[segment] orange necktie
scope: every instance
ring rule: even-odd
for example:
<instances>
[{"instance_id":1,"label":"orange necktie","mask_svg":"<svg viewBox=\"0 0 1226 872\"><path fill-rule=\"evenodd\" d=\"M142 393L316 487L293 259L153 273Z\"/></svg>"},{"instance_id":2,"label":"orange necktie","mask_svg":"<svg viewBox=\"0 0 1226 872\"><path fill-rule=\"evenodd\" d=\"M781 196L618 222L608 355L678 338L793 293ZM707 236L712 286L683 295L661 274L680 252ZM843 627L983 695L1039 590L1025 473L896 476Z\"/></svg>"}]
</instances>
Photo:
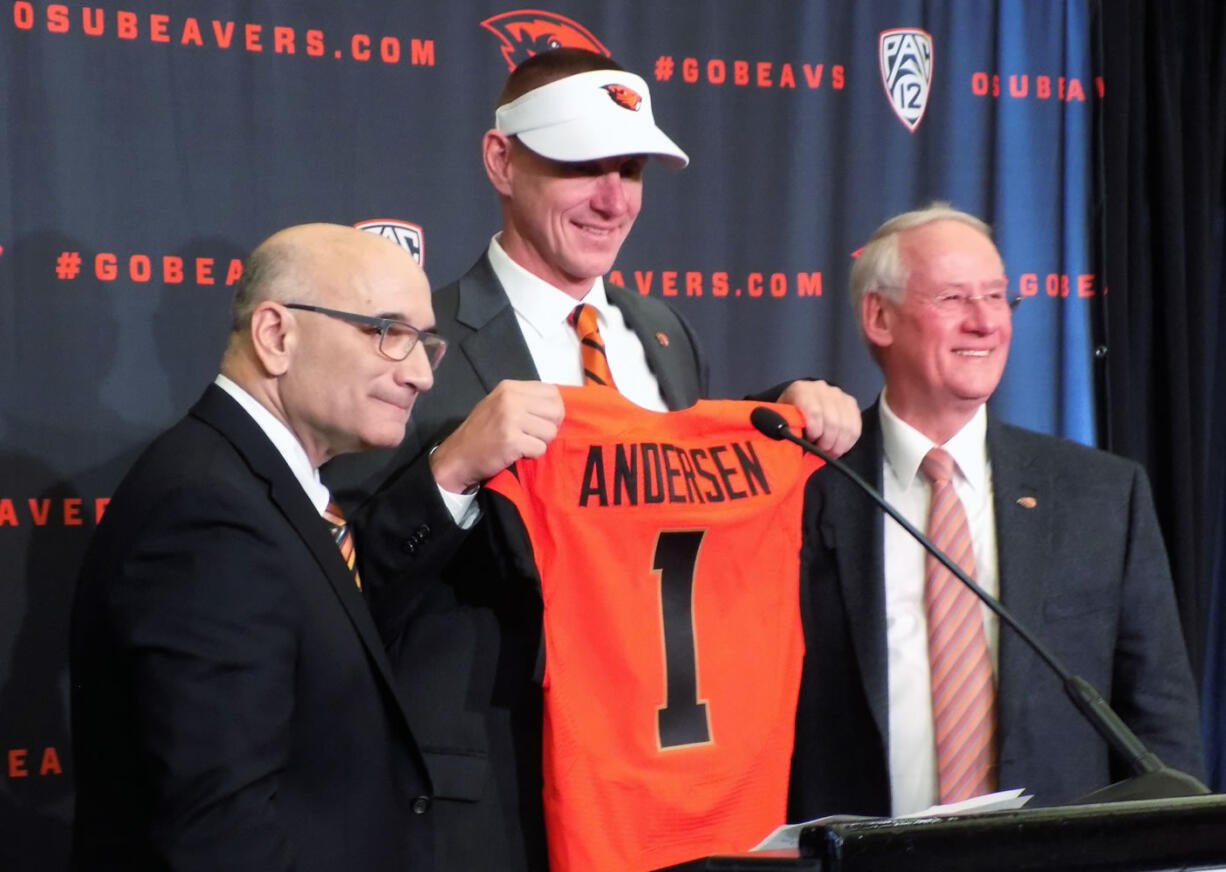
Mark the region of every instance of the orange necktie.
<instances>
[{"instance_id":1,"label":"orange necktie","mask_svg":"<svg viewBox=\"0 0 1226 872\"><path fill-rule=\"evenodd\" d=\"M331 534L346 565L351 572L356 586L361 591L361 582L356 563L356 552L350 529L339 506L334 501L330 501L322 514L330 529Z\"/></svg>"},{"instance_id":2,"label":"orange necktie","mask_svg":"<svg viewBox=\"0 0 1226 872\"><path fill-rule=\"evenodd\" d=\"M932 704L940 803L951 803L995 790L995 729L993 672L985 637L979 599L933 556L926 556L925 601L927 613ZM933 448L922 461L921 469L932 483L928 537L973 579L976 563L964 508L952 486L953 460L942 448Z\"/></svg>"},{"instance_id":3,"label":"orange necktie","mask_svg":"<svg viewBox=\"0 0 1226 872\"><path fill-rule=\"evenodd\" d=\"M578 304L568 317L568 321L579 336L581 351L581 360L584 372L584 384L596 384L616 388L609 366L603 341L597 325L597 311L593 306L586 304Z\"/></svg>"}]
</instances>

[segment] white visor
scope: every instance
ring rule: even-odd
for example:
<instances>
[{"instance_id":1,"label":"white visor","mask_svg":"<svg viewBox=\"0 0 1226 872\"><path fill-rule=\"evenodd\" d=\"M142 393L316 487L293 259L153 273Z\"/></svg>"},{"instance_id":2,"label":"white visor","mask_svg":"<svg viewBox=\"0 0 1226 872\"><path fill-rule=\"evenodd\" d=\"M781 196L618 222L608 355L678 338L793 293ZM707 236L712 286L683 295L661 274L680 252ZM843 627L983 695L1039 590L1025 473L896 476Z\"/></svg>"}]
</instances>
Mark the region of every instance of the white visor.
<instances>
[{"instance_id":1,"label":"white visor","mask_svg":"<svg viewBox=\"0 0 1226 872\"><path fill-rule=\"evenodd\" d=\"M626 71L600 70L576 74L539 87L496 109L495 128L504 133L516 136L532 151L549 159L566 162L581 162L616 156L641 154L655 156L670 167L679 169L689 164L688 156L655 125L647 83L640 77Z\"/></svg>"}]
</instances>

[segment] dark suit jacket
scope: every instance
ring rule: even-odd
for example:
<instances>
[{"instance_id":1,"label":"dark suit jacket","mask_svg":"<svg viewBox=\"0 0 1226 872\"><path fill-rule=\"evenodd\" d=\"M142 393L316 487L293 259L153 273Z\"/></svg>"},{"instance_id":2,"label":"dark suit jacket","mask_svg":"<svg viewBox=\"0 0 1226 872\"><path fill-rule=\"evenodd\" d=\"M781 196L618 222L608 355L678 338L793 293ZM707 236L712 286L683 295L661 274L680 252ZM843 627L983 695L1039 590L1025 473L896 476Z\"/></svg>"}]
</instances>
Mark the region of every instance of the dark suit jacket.
<instances>
[{"instance_id":1,"label":"dark suit jacket","mask_svg":"<svg viewBox=\"0 0 1226 872\"><path fill-rule=\"evenodd\" d=\"M426 717L414 723L439 800L434 809L440 869L473 872L485 869L503 872L546 867L540 792L540 690L534 676L540 642L541 604L537 592L492 582L500 548L488 540L484 523L466 535L456 528L441 501L427 463L427 450L443 439L500 380L539 378L507 297L484 255L466 275L432 295L438 330L451 344L433 386L415 405L406 439L394 456L342 458L325 471L330 486L351 506L364 578L373 611L388 644L400 690L410 710ZM686 408L706 393L707 373L690 328L662 302L607 285L607 295L639 337L668 406ZM369 496L390 475L390 479L375 499Z\"/></svg>"},{"instance_id":2,"label":"dark suit jacket","mask_svg":"<svg viewBox=\"0 0 1226 872\"><path fill-rule=\"evenodd\" d=\"M1171 578L1145 474L1135 462L988 419L987 443L993 478L1001 596L1008 609L1070 669L1095 685L1133 730L1169 766L1203 777L1196 694L1175 608ZM834 469L821 469L811 481L806 496L803 608L806 626L806 660L798 711L789 818L803 820L834 813L889 815L887 668L882 543L884 514ZM1032 804L1063 804L1130 774L1077 712L1050 670L1003 625L999 645L998 699L999 787L1024 787L1036 797ZM880 490L883 442L876 404L865 413L862 440L842 459ZM1023 496L1035 500L1031 509L1018 502Z\"/></svg>"},{"instance_id":3,"label":"dark suit jacket","mask_svg":"<svg viewBox=\"0 0 1226 872\"><path fill-rule=\"evenodd\" d=\"M426 821L430 788L373 621L323 522L277 450L246 412L220 388L211 385L189 414L148 448L118 488L90 545L74 602L71 643L72 710L77 796L73 867L83 869L278 870L406 870L431 868L431 834Z\"/></svg>"}]
</instances>

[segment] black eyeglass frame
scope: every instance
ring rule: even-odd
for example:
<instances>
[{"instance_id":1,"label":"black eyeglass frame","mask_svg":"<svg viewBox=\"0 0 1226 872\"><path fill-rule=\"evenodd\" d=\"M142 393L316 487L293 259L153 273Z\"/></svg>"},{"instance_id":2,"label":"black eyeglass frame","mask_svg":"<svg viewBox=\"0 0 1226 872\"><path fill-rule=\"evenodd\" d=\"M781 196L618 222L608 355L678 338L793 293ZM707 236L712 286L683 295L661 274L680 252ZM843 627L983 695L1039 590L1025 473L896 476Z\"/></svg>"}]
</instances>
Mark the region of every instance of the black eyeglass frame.
<instances>
[{"instance_id":1,"label":"black eyeglass frame","mask_svg":"<svg viewBox=\"0 0 1226 872\"><path fill-rule=\"evenodd\" d=\"M379 338L378 351L390 360L399 361L406 360L420 342L423 347L432 370L437 368L447 348L447 342L443 337L432 331L422 330L404 321L382 317L365 315L304 303L284 303L285 308L318 313L343 320L355 324L373 328L378 331ZM403 356L397 357L386 352L383 347L387 331L393 326L406 329L414 335L414 339L408 346Z\"/></svg>"}]
</instances>

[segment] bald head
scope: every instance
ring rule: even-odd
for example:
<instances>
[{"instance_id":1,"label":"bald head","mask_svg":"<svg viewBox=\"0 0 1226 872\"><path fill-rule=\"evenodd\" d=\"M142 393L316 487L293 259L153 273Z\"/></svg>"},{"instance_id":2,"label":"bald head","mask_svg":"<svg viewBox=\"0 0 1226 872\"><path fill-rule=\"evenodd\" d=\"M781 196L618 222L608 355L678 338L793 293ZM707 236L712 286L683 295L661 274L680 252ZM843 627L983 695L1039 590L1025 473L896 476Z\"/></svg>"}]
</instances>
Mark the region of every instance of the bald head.
<instances>
[{"instance_id":1,"label":"bald head","mask_svg":"<svg viewBox=\"0 0 1226 872\"><path fill-rule=\"evenodd\" d=\"M375 234L338 224L313 223L294 226L278 231L258 245L245 261L242 274L237 284L231 308L232 334L246 334L250 325L250 316L258 304L264 301L322 303L321 293L346 280L356 266L371 256L380 260L402 260L396 256L402 254L404 263L398 264L425 283L425 275L410 255L394 243Z\"/></svg>"},{"instance_id":2,"label":"bald head","mask_svg":"<svg viewBox=\"0 0 1226 872\"><path fill-rule=\"evenodd\" d=\"M299 225L279 231L260 244L247 259L232 305L232 331L222 362L222 371L282 420L299 439L316 465L337 454L374 446L389 447L399 442L416 395L433 385L432 362L425 343L419 340L407 359L397 360L383 353L383 336L392 321L409 327L397 327L403 337L409 329L428 332L434 325L428 282L421 268L407 251L381 236L346 226L320 223Z\"/></svg>"}]
</instances>

